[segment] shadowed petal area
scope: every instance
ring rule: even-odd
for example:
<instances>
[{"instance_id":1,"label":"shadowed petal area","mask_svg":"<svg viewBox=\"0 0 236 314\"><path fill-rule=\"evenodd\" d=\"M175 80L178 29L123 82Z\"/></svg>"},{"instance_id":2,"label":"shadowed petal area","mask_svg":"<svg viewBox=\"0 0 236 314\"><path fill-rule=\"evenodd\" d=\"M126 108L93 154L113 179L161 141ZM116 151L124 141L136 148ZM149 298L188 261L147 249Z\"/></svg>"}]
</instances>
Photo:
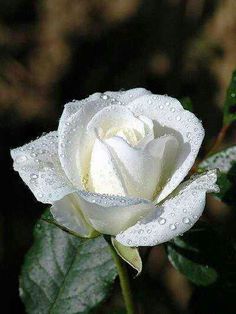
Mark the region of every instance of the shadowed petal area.
<instances>
[{"instance_id":1,"label":"shadowed petal area","mask_svg":"<svg viewBox=\"0 0 236 314\"><path fill-rule=\"evenodd\" d=\"M189 180L183 183L175 190L171 196L167 198L164 202L157 207L156 211L123 232L116 236L116 240L122 244L128 246L132 246L136 247L141 246L153 246L168 241L190 229L200 217L205 206L206 192L217 192L218 188L216 184L217 176L216 170L211 170L204 174L194 176Z\"/></svg>"},{"instance_id":2,"label":"shadowed petal area","mask_svg":"<svg viewBox=\"0 0 236 314\"><path fill-rule=\"evenodd\" d=\"M59 140L59 157L63 168L66 174L75 187L80 188L84 188L85 177L88 172L89 162L93 145L95 140L95 132L87 132L87 126L92 117L100 110L108 105L106 102L101 99L96 100L98 101L93 101L85 103L81 109L70 117L64 125L60 123L59 134L58 132Z\"/></svg>"},{"instance_id":3,"label":"shadowed petal area","mask_svg":"<svg viewBox=\"0 0 236 314\"><path fill-rule=\"evenodd\" d=\"M130 226L134 224L139 220L155 209L155 205L147 200L136 198L130 198L126 197L92 193L84 191L78 191L76 192L80 199L80 208L89 223L98 231L105 234L115 235Z\"/></svg>"},{"instance_id":4,"label":"shadowed petal area","mask_svg":"<svg viewBox=\"0 0 236 314\"><path fill-rule=\"evenodd\" d=\"M19 172L20 175L23 180L31 190L37 199L39 201L43 203L52 203L57 200L72 192L73 188L61 167L58 155L58 144L57 131L51 132L19 148L11 150L11 155L14 161L14 169Z\"/></svg>"},{"instance_id":5,"label":"shadowed petal area","mask_svg":"<svg viewBox=\"0 0 236 314\"><path fill-rule=\"evenodd\" d=\"M183 108L178 100L167 96L157 95L146 95L138 98L128 104L127 106L136 116L143 115L153 120L156 136L157 137L168 134L173 134L178 140L180 144L178 155L175 161L175 170L159 194L156 199L157 203L161 201L171 193L179 184L184 178L193 165L202 142L204 135L204 130L201 123L193 113L183 109Z\"/></svg>"},{"instance_id":6,"label":"shadowed petal area","mask_svg":"<svg viewBox=\"0 0 236 314\"><path fill-rule=\"evenodd\" d=\"M90 237L95 233L96 233L94 229L92 227L85 219L80 209L79 204L79 196L75 193L71 193L73 194L66 195L65 197L58 201L56 201L50 209L51 212L54 218L58 223L66 228L82 237Z\"/></svg>"}]
</instances>

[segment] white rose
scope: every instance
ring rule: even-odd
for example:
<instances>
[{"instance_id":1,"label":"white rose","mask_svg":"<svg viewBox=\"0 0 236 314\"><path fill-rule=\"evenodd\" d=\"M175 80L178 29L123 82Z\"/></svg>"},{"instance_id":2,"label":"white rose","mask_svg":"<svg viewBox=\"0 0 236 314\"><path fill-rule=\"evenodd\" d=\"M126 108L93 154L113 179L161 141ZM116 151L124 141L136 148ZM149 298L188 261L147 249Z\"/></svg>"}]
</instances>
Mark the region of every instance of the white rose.
<instances>
[{"instance_id":1,"label":"white rose","mask_svg":"<svg viewBox=\"0 0 236 314\"><path fill-rule=\"evenodd\" d=\"M39 201L52 204L51 211L54 217L61 225L85 237L91 236L95 230L102 233L116 236L116 240L127 246L152 246L166 241L188 230L200 217L205 205L206 192L217 191L216 181L218 174L213 170L181 183L193 165L204 136L204 130L200 122L193 113L183 109L178 100L167 96L155 95L144 89L139 88L126 91L96 93L84 100L66 104L57 131L49 133L30 143L11 151L14 167Z\"/></svg>"}]
</instances>

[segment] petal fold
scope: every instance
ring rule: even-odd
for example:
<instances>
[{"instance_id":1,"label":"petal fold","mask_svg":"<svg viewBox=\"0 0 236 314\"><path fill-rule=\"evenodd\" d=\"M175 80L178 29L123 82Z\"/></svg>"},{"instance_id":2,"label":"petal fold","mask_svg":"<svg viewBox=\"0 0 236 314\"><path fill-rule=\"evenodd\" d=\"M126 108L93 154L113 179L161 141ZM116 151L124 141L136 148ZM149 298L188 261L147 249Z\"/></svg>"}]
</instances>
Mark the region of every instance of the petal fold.
<instances>
[{"instance_id":1,"label":"petal fold","mask_svg":"<svg viewBox=\"0 0 236 314\"><path fill-rule=\"evenodd\" d=\"M122 231L126 229L130 226L134 224L139 220L155 209L154 204L149 201L144 199L123 197L121 196L92 193L80 190L76 192L80 199L80 208L87 221L99 232L105 234L115 235Z\"/></svg>"},{"instance_id":2,"label":"petal fold","mask_svg":"<svg viewBox=\"0 0 236 314\"><path fill-rule=\"evenodd\" d=\"M194 225L201 215L205 206L206 192L218 192L218 186L216 185L217 177L217 170L211 170L206 173L192 177L187 181L183 183L161 204L157 206L156 211L123 232L119 233L116 237L117 241L124 245L137 247L140 246L153 246L168 241L177 236L182 234L188 230Z\"/></svg>"},{"instance_id":3,"label":"petal fold","mask_svg":"<svg viewBox=\"0 0 236 314\"><path fill-rule=\"evenodd\" d=\"M96 232L92 226L86 221L80 209L78 196L76 193L72 193L57 201L56 201L50 209L54 219L56 220L58 224L73 232L81 237L85 237L89 238L95 236Z\"/></svg>"}]
</instances>

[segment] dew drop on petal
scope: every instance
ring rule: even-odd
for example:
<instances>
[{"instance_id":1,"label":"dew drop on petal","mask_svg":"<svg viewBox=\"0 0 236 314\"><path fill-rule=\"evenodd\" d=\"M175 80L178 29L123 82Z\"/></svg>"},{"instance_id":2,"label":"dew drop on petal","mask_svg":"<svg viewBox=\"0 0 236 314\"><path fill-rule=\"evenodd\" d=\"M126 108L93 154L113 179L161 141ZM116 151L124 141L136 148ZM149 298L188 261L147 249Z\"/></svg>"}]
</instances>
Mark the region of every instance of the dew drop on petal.
<instances>
[{"instance_id":1,"label":"dew drop on petal","mask_svg":"<svg viewBox=\"0 0 236 314\"><path fill-rule=\"evenodd\" d=\"M186 224L190 224L191 222L191 220L189 218L185 217L183 219L183 223Z\"/></svg>"},{"instance_id":2,"label":"dew drop on petal","mask_svg":"<svg viewBox=\"0 0 236 314\"><path fill-rule=\"evenodd\" d=\"M164 225L166 223L166 219L164 218L159 218L158 221L160 225Z\"/></svg>"},{"instance_id":3,"label":"dew drop on petal","mask_svg":"<svg viewBox=\"0 0 236 314\"><path fill-rule=\"evenodd\" d=\"M16 158L16 163L19 163L17 164L25 162L27 159L27 157L23 155Z\"/></svg>"},{"instance_id":4,"label":"dew drop on petal","mask_svg":"<svg viewBox=\"0 0 236 314\"><path fill-rule=\"evenodd\" d=\"M30 174L31 179L37 179L38 177L38 175L36 174Z\"/></svg>"},{"instance_id":5,"label":"dew drop on petal","mask_svg":"<svg viewBox=\"0 0 236 314\"><path fill-rule=\"evenodd\" d=\"M170 230L174 231L175 229L176 231L176 227L177 228L175 224L170 224L169 226Z\"/></svg>"}]
</instances>

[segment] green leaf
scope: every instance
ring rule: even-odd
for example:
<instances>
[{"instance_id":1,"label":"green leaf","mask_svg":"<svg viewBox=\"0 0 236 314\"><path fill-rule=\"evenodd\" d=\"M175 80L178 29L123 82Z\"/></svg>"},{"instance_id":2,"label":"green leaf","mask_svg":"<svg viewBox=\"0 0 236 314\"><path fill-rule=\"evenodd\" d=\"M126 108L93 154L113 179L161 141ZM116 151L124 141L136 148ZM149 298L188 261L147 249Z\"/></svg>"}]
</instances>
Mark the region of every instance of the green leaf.
<instances>
[{"instance_id":1,"label":"green leaf","mask_svg":"<svg viewBox=\"0 0 236 314\"><path fill-rule=\"evenodd\" d=\"M193 107L191 99L189 97L185 97L180 100L182 101L180 101L184 109L188 110L192 112L193 111Z\"/></svg>"},{"instance_id":2,"label":"green leaf","mask_svg":"<svg viewBox=\"0 0 236 314\"><path fill-rule=\"evenodd\" d=\"M227 204L232 206L236 204L236 192L235 194L236 188L236 146L232 146L211 156L205 160L199 165L199 169L202 170L213 169L217 168L221 171L219 171L217 183L220 188L220 192L214 195L218 198L223 201Z\"/></svg>"},{"instance_id":3,"label":"green leaf","mask_svg":"<svg viewBox=\"0 0 236 314\"><path fill-rule=\"evenodd\" d=\"M138 248L132 247L128 247L123 245L117 241L116 241L114 237L111 238L111 239L113 247L114 247L118 255L131 266L138 272L137 275L138 275L141 273L142 269L142 262L141 258L139 254Z\"/></svg>"},{"instance_id":4,"label":"green leaf","mask_svg":"<svg viewBox=\"0 0 236 314\"><path fill-rule=\"evenodd\" d=\"M218 258L217 245L216 241L215 234L203 227L195 227L181 237L177 237L171 242L167 243L167 249L168 257L172 265L179 271L183 274L192 282L197 285L203 286L207 286L212 284L216 282L218 278L218 274L217 267L214 260Z\"/></svg>"},{"instance_id":5,"label":"green leaf","mask_svg":"<svg viewBox=\"0 0 236 314\"><path fill-rule=\"evenodd\" d=\"M58 314L87 313L107 297L117 273L107 242L101 236L94 239L81 239L63 231L55 225L40 220L35 228L34 234L35 240L33 246L26 255L20 278L20 295L26 307L27 313L38 314Z\"/></svg>"},{"instance_id":6,"label":"green leaf","mask_svg":"<svg viewBox=\"0 0 236 314\"><path fill-rule=\"evenodd\" d=\"M225 100L224 105L224 122L223 120L224 125L230 124L232 122L236 120L236 71L234 71L232 75L231 81L227 91Z\"/></svg>"}]
</instances>

